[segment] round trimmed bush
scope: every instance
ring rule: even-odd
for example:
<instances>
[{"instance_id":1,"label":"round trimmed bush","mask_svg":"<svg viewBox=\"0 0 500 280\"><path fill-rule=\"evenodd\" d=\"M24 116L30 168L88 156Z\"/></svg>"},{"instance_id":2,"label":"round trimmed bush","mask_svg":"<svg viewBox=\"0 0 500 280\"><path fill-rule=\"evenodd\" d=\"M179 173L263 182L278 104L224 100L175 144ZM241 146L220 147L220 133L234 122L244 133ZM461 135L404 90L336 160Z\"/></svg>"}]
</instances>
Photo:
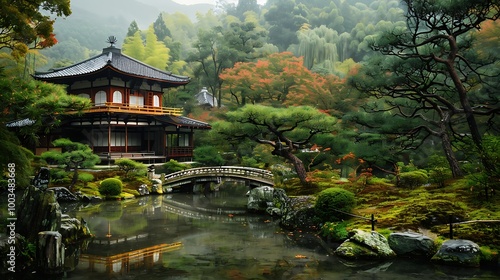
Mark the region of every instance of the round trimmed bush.
<instances>
[{"instance_id":1,"label":"round trimmed bush","mask_svg":"<svg viewBox=\"0 0 500 280\"><path fill-rule=\"evenodd\" d=\"M99 187L99 191L101 195L111 196L115 196L120 194L122 191L123 186L122 182L118 179L114 178L109 178L102 181Z\"/></svg>"},{"instance_id":2,"label":"round trimmed bush","mask_svg":"<svg viewBox=\"0 0 500 280\"><path fill-rule=\"evenodd\" d=\"M400 178L399 187L403 187L410 188L418 187L428 183L429 179L429 178L426 171L424 170L417 170L415 171L405 172L400 174Z\"/></svg>"},{"instance_id":3,"label":"round trimmed bush","mask_svg":"<svg viewBox=\"0 0 500 280\"><path fill-rule=\"evenodd\" d=\"M340 221L349 217L349 216L341 212L350 213L355 205L355 196L352 192L336 187L332 187L334 188L329 188L322 191L319 194L315 204L315 210L317 217L321 219L321 222L327 222Z\"/></svg>"}]
</instances>

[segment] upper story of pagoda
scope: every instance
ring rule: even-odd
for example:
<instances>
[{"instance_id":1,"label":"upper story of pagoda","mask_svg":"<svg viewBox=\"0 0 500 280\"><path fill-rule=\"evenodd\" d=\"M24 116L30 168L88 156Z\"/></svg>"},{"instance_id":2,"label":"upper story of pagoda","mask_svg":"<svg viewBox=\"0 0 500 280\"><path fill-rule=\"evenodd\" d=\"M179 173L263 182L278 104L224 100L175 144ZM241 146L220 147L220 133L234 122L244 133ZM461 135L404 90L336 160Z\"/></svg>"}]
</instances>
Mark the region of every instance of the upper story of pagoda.
<instances>
[{"instance_id":1,"label":"upper story of pagoda","mask_svg":"<svg viewBox=\"0 0 500 280\"><path fill-rule=\"evenodd\" d=\"M52 83L67 85L67 93L91 99L93 107L86 112L123 112L154 115L180 115L183 110L176 108L166 108L162 106L163 93L164 89L186 85L191 81L189 77L177 75L155 68L121 53L120 49L114 46L116 39L111 36L108 42L112 45L103 49L101 54L81 62L66 67L55 69L45 72L37 72L33 75L35 79Z\"/></svg>"}]
</instances>

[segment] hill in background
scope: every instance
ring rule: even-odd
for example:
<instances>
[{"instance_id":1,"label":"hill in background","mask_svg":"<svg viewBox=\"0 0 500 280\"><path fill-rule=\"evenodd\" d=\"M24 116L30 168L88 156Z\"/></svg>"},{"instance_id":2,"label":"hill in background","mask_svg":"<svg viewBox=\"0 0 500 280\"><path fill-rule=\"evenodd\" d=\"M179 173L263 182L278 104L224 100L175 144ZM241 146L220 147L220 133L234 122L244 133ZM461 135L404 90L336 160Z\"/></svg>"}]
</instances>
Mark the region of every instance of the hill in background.
<instances>
[{"instance_id":1,"label":"hill in background","mask_svg":"<svg viewBox=\"0 0 500 280\"><path fill-rule=\"evenodd\" d=\"M59 43L50 49L44 50L41 53L47 57L49 63L41 70L45 70L52 67L55 61L78 62L102 51L103 48L109 45L105 42L110 35L117 37L119 47L125 37L130 23L135 20L141 29L145 29L157 19L158 15L162 12L173 14L179 12L187 15L192 21L196 21L196 13L205 13L215 6L208 4L184 5L168 0L71 0L71 6L72 14L66 18L58 18L54 25L54 32Z\"/></svg>"}]
</instances>

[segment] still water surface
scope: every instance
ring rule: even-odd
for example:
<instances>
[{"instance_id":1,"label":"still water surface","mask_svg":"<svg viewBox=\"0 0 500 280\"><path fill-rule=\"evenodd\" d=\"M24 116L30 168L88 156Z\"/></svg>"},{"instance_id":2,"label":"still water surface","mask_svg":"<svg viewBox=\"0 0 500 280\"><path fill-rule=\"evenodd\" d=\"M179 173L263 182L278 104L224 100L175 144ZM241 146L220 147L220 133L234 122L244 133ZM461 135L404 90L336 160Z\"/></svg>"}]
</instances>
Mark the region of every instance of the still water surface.
<instances>
[{"instance_id":1,"label":"still water surface","mask_svg":"<svg viewBox=\"0 0 500 280\"><path fill-rule=\"evenodd\" d=\"M321 241L314 235L285 231L279 227L278 221L266 216L245 214L246 196L246 186L222 186L219 192L206 195L177 193L160 196L149 196L127 201L110 201L97 205L62 205L65 212L73 216L84 218L95 237L83 253L75 270L67 275L66 279L199 279L368 279L373 280L384 279L500 279L500 271L494 270L453 268L413 262L406 260L396 260L378 263L349 263L330 255Z\"/></svg>"}]
</instances>

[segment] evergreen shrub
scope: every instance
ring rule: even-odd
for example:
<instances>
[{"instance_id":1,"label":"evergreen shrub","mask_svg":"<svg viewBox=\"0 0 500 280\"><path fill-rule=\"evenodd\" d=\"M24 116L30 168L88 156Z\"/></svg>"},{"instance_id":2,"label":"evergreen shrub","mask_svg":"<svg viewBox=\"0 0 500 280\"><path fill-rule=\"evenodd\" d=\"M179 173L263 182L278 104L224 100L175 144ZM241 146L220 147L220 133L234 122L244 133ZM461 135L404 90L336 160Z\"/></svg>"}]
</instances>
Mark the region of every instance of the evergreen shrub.
<instances>
[{"instance_id":1,"label":"evergreen shrub","mask_svg":"<svg viewBox=\"0 0 500 280\"><path fill-rule=\"evenodd\" d=\"M412 188L424 185L424 184L428 183L429 179L427 172L424 170L417 170L415 171L405 172L400 174L400 179L399 186L402 187Z\"/></svg>"},{"instance_id":2,"label":"evergreen shrub","mask_svg":"<svg viewBox=\"0 0 500 280\"><path fill-rule=\"evenodd\" d=\"M123 186L122 182L118 179L114 178L109 178L102 181L99 187L99 191L101 195L111 196L115 196L119 195L122 191Z\"/></svg>"},{"instance_id":3,"label":"evergreen shrub","mask_svg":"<svg viewBox=\"0 0 500 280\"><path fill-rule=\"evenodd\" d=\"M321 221L324 222L340 221L349 217L349 216L341 212L350 213L355 206L355 195L351 192L338 187L334 187L323 190L319 193L315 205L315 210L316 214Z\"/></svg>"}]
</instances>

